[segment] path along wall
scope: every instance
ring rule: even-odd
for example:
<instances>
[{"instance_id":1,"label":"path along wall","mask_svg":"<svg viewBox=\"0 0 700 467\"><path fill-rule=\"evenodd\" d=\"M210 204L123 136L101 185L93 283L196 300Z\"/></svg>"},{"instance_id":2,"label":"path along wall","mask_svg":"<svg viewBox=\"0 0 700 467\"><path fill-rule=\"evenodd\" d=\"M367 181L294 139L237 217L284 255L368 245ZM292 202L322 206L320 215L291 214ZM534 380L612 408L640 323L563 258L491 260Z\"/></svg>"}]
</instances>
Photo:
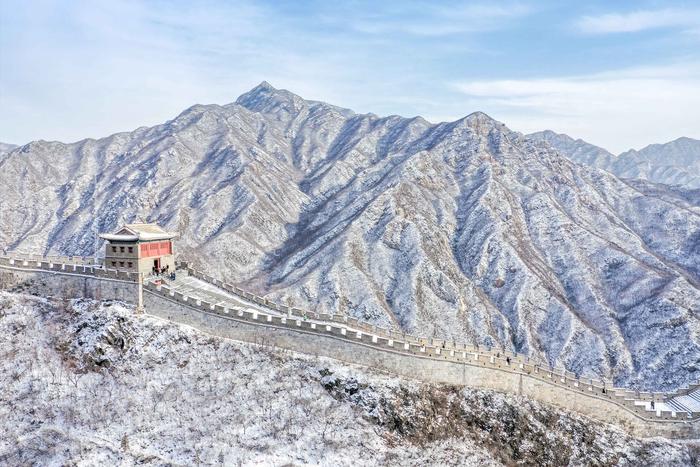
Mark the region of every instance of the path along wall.
<instances>
[{"instance_id":1,"label":"path along wall","mask_svg":"<svg viewBox=\"0 0 700 467\"><path fill-rule=\"evenodd\" d=\"M168 291L166 287L148 287L145 291L144 300L147 313L168 320L185 324L217 336L321 356L388 372L408 378L429 382L493 389L526 396L545 403L586 414L598 420L617 424L639 436L662 436L672 438L696 438L700 436L700 423L667 414L667 420L650 413L648 418L641 407L635 407L633 403L609 393L605 395L595 387L589 388L551 373L544 374L533 365L519 364L506 365L505 360L466 352L443 352L438 348L432 348L381 338L360 332L350 332L342 325L314 323L300 319L269 315L246 309L228 309Z\"/></svg>"},{"instance_id":2,"label":"path along wall","mask_svg":"<svg viewBox=\"0 0 700 467\"><path fill-rule=\"evenodd\" d=\"M640 436L664 436L672 438L700 438L700 414L662 412L657 415L634 404L635 392L620 389L603 391L602 381L578 380L568 373L544 368L522 356L449 343L429 342L425 339L392 332L388 334L373 326L356 327L351 319L334 317L321 324L294 317L277 316L250 309L228 309L185 296L161 286L147 285L145 297L146 310L149 314L191 326L218 336L318 355L389 372L418 380L492 389L523 395L546 403L581 412L600 420L617 424ZM73 265L34 262L8 263L0 258L0 288L20 287L26 291L43 295L69 297L81 296L102 300L122 300L134 303L138 292L135 276ZM349 326L359 331L348 330Z\"/></svg>"},{"instance_id":3,"label":"path along wall","mask_svg":"<svg viewBox=\"0 0 700 467\"><path fill-rule=\"evenodd\" d=\"M532 364L542 368L549 369L553 376L567 380L577 380L576 375L562 368L551 368L548 364L528 356L511 352L504 348L498 349L493 349L465 344L459 344L453 341L416 336L377 326L345 315L317 313L283 305L256 295L213 277L191 267L187 262L177 261L178 269L186 270L188 275L214 285L242 299L263 307L287 314L290 317L298 317L331 322L343 323L352 328L357 329L389 339L398 339L418 345L459 350L473 351L483 354L489 354L499 357L510 358L518 363ZM687 394L700 388L700 382L696 382L671 392L663 393L643 392L620 388L613 388L612 382L592 379L586 379L587 384L601 392L604 387L614 389L605 396L617 395L622 399L661 402L670 398ZM661 412L661 418L675 418L671 412L665 413ZM694 413L691 418L700 418L700 413Z\"/></svg>"}]
</instances>

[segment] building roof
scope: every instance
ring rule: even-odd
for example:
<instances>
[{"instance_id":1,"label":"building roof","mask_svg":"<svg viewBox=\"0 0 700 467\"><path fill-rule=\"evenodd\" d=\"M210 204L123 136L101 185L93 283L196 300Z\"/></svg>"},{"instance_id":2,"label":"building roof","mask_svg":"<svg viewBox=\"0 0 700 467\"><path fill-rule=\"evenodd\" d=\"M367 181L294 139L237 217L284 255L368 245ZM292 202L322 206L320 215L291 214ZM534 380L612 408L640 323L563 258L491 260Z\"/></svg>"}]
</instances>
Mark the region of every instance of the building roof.
<instances>
[{"instance_id":1,"label":"building roof","mask_svg":"<svg viewBox=\"0 0 700 467\"><path fill-rule=\"evenodd\" d=\"M121 241L130 242L141 241L164 240L173 239L179 235L176 233L166 231L156 224L146 223L135 223L133 224L124 224L119 230L112 234L100 234L100 237L109 241Z\"/></svg>"}]
</instances>

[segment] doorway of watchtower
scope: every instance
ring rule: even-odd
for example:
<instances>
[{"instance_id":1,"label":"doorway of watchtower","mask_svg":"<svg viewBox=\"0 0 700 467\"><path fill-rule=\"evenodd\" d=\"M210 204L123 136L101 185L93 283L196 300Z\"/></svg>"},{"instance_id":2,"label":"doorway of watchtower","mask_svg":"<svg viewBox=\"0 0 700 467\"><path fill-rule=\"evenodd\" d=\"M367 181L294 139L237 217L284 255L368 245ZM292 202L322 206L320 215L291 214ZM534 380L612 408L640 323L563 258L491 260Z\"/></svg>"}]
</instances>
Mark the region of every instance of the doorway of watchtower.
<instances>
[{"instance_id":1,"label":"doorway of watchtower","mask_svg":"<svg viewBox=\"0 0 700 467\"><path fill-rule=\"evenodd\" d=\"M154 267L157 272L161 271L160 270L161 265L160 258L158 258L153 260L154 262Z\"/></svg>"}]
</instances>

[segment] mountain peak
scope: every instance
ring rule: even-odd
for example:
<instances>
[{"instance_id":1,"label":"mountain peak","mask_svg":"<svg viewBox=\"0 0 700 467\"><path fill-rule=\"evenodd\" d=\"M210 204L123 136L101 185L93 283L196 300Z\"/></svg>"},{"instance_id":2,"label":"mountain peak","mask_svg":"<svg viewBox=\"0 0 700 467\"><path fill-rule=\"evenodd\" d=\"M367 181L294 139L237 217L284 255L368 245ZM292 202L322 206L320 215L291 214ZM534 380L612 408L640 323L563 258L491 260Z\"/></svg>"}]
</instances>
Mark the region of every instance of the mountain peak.
<instances>
[{"instance_id":1,"label":"mountain peak","mask_svg":"<svg viewBox=\"0 0 700 467\"><path fill-rule=\"evenodd\" d=\"M682 136L671 142L689 144L695 144L700 143L700 140L684 136Z\"/></svg>"},{"instance_id":2,"label":"mountain peak","mask_svg":"<svg viewBox=\"0 0 700 467\"><path fill-rule=\"evenodd\" d=\"M263 81L252 89L239 96L235 103L243 105L252 101L267 97L278 92L278 89L274 88L268 81Z\"/></svg>"},{"instance_id":3,"label":"mountain peak","mask_svg":"<svg viewBox=\"0 0 700 467\"><path fill-rule=\"evenodd\" d=\"M465 118L470 119L485 119L489 120L496 121L496 120L489 116L489 115L482 111L474 111L466 116Z\"/></svg>"},{"instance_id":4,"label":"mountain peak","mask_svg":"<svg viewBox=\"0 0 700 467\"><path fill-rule=\"evenodd\" d=\"M289 116L296 116L306 109L322 109L337 113L347 118L356 115L352 110L336 106L325 102L305 99L300 96L285 89L280 89L276 88L266 81L262 81L261 83L249 91L243 94L236 100L235 104L246 108L250 111L277 115L278 117Z\"/></svg>"},{"instance_id":5,"label":"mountain peak","mask_svg":"<svg viewBox=\"0 0 700 467\"><path fill-rule=\"evenodd\" d=\"M286 90L276 88L266 81L262 81L261 83L249 91L243 94L236 100L236 104L244 107L252 111L267 113L277 113L281 111L289 113L297 113L306 105L306 101L298 95Z\"/></svg>"},{"instance_id":6,"label":"mountain peak","mask_svg":"<svg viewBox=\"0 0 700 467\"><path fill-rule=\"evenodd\" d=\"M450 126L460 127L481 128L482 131L486 131L491 128L502 128L500 129L508 128L502 123L481 111L476 111L456 121L449 123Z\"/></svg>"},{"instance_id":7,"label":"mountain peak","mask_svg":"<svg viewBox=\"0 0 700 467\"><path fill-rule=\"evenodd\" d=\"M552 130L547 129L542 131L537 132L526 135L526 137L540 141L544 141L550 143L568 144L583 143L587 143L580 139L575 139L566 134L562 133L558 133Z\"/></svg>"},{"instance_id":8,"label":"mountain peak","mask_svg":"<svg viewBox=\"0 0 700 467\"><path fill-rule=\"evenodd\" d=\"M441 122L443 124L453 126L471 126L475 124L495 124L502 125L502 123L494 119L487 114L481 111L475 111L455 121L451 121Z\"/></svg>"},{"instance_id":9,"label":"mountain peak","mask_svg":"<svg viewBox=\"0 0 700 467\"><path fill-rule=\"evenodd\" d=\"M266 92L276 91L277 89L268 82L264 80L263 81L253 88L250 92L263 92L268 91Z\"/></svg>"}]
</instances>

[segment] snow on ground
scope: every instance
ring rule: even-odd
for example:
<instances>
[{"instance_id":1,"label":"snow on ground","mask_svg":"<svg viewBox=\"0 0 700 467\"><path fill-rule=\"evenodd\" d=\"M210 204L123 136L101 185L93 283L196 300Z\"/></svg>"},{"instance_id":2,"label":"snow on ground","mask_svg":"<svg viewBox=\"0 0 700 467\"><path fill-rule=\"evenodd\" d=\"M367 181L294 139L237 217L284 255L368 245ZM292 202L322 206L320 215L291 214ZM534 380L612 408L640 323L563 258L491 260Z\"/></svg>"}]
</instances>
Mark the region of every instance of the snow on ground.
<instances>
[{"instance_id":1,"label":"snow on ground","mask_svg":"<svg viewBox=\"0 0 700 467\"><path fill-rule=\"evenodd\" d=\"M0 465L358 465L513 465L517 464L682 465L697 463L697 446L660 439L640 440L629 437L618 429L594 423L581 416L548 408L528 400L487 391L422 384L327 360L217 338L183 326L136 314L124 304L84 300L60 301L0 292L0 431Z\"/></svg>"}]
</instances>

